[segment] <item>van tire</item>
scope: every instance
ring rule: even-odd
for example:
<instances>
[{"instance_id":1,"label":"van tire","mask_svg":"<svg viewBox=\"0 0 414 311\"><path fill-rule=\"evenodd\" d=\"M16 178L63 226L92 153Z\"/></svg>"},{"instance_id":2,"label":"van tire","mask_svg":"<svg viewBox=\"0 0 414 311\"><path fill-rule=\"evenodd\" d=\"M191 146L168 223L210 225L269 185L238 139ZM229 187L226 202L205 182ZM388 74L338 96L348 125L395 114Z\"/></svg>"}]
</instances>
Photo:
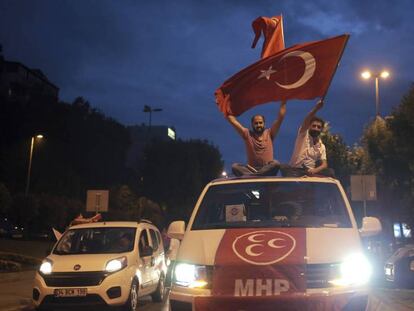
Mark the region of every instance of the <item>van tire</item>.
<instances>
[{"instance_id":1,"label":"van tire","mask_svg":"<svg viewBox=\"0 0 414 311\"><path fill-rule=\"evenodd\" d=\"M165 278L163 274L161 274L160 277L157 288L154 293L151 294L152 301L155 302L161 302L164 300L165 286Z\"/></svg>"},{"instance_id":2,"label":"van tire","mask_svg":"<svg viewBox=\"0 0 414 311\"><path fill-rule=\"evenodd\" d=\"M135 279L134 279L131 284L129 295L127 302L124 305L122 309L125 311L136 311L138 308L138 295L139 285L137 280Z\"/></svg>"}]
</instances>

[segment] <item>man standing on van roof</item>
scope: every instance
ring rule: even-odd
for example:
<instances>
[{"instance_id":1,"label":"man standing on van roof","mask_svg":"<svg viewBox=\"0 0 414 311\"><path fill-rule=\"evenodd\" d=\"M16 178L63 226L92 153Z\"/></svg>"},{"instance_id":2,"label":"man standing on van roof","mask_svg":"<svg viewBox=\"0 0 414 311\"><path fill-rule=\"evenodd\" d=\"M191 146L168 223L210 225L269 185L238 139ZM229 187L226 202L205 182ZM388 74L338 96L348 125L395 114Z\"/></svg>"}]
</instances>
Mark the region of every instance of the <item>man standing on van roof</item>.
<instances>
[{"instance_id":1,"label":"man standing on van roof","mask_svg":"<svg viewBox=\"0 0 414 311\"><path fill-rule=\"evenodd\" d=\"M276 175L280 166L280 163L274 159L273 150L273 141L277 134L283 121L286 111L286 101L282 101L279 111L279 115L270 128L265 129L265 118L261 115L256 115L252 117L251 122L252 130L247 129L240 124L234 115L227 115L226 118L228 121L236 130L245 142L248 164L246 165L238 163L233 163L232 168L233 174L237 176L246 175L255 175L259 176L272 175Z\"/></svg>"},{"instance_id":2,"label":"man standing on van roof","mask_svg":"<svg viewBox=\"0 0 414 311\"><path fill-rule=\"evenodd\" d=\"M328 168L328 165L325 146L319 137L323 129L325 124L324 120L316 116L316 113L322 108L324 103L323 100L319 100L312 110L308 113L298 131L294 149L290 162L288 166L283 165L281 169L283 176L323 175L326 176L334 177L334 173L332 169Z\"/></svg>"}]
</instances>

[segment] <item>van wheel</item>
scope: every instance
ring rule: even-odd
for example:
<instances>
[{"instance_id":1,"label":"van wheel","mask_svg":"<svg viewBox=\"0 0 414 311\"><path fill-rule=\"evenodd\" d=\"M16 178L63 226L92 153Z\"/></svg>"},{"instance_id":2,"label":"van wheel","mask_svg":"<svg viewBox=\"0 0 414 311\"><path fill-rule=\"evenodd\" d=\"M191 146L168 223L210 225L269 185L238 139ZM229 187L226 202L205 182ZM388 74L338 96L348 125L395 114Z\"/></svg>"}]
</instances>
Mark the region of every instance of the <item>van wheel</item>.
<instances>
[{"instance_id":1,"label":"van wheel","mask_svg":"<svg viewBox=\"0 0 414 311\"><path fill-rule=\"evenodd\" d=\"M165 284L165 279L163 274L161 274L160 277L156 291L152 294L151 295L153 302L161 302L164 300Z\"/></svg>"},{"instance_id":2,"label":"van wheel","mask_svg":"<svg viewBox=\"0 0 414 311\"><path fill-rule=\"evenodd\" d=\"M131 285L129 296L129 297L123 308L124 311L136 311L138 308L138 284L137 280L134 279Z\"/></svg>"}]
</instances>

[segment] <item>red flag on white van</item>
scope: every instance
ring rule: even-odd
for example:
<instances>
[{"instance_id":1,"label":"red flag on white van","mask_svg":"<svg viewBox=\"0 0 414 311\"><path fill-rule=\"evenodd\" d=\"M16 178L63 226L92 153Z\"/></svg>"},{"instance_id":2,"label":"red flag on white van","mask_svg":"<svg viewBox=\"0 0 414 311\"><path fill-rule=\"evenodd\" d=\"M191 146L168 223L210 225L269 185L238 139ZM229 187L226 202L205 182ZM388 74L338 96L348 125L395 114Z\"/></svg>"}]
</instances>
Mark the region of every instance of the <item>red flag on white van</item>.
<instances>
[{"instance_id":1,"label":"red flag on white van","mask_svg":"<svg viewBox=\"0 0 414 311\"><path fill-rule=\"evenodd\" d=\"M306 241L306 229L300 228L259 228L254 229L227 229L218 247L215 259L215 270L213 277L212 296L230 296L243 297L260 295L269 296L306 292L306 281L303 276L305 271Z\"/></svg>"}]
</instances>

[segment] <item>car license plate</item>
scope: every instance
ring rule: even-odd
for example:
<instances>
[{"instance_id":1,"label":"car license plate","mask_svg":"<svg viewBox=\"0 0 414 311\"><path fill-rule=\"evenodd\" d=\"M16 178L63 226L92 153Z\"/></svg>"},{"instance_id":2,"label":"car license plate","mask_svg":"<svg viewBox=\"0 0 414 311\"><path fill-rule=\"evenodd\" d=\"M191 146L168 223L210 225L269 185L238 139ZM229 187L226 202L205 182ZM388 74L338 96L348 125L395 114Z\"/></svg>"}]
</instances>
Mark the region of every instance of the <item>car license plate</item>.
<instances>
[{"instance_id":1,"label":"car license plate","mask_svg":"<svg viewBox=\"0 0 414 311\"><path fill-rule=\"evenodd\" d=\"M55 289L54 292L55 297L73 297L86 296L87 294L87 288L69 288L65 289Z\"/></svg>"}]
</instances>

